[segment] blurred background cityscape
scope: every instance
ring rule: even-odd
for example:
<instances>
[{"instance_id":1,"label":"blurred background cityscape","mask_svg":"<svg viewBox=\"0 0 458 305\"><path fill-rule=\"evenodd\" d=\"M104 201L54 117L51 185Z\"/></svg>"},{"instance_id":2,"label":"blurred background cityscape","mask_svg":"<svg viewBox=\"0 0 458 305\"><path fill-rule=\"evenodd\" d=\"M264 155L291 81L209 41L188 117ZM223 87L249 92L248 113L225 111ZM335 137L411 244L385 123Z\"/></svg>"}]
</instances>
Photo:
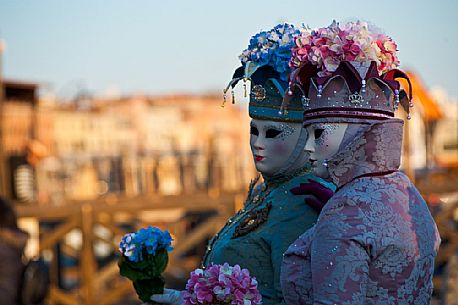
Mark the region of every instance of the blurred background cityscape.
<instances>
[{"instance_id":1,"label":"blurred background cityscape","mask_svg":"<svg viewBox=\"0 0 458 305\"><path fill-rule=\"evenodd\" d=\"M123 234L151 224L169 230L175 239L167 274L169 287L181 288L190 271L198 266L208 240L242 204L250 180L256 175L249 149L249 122L244 95L238 91L236 105L228 104L222 109L222 91L238 63L237 56L257 31L269 29L279 22L304 23L313 27L328 25L333 19L342 20L361 18L380 26L397 41L403 70L408 71L413 84L415 105L412 119L406 122L402 168L415 183L428 203L440 230L443 243L437 259L434 296L436 304L458 304L458 262L458 87L454 75L458 68L454 53L458 46L456 13L458 5L452 1L427 2L423 1L384 1L382 7L362 1L349 1L343 6L338 0L320 4L307 1L286 1L282 4L268 1L232 2L225 7L210 1L160 3L156 1L110 2L0 1L0 195L13 201L22 227L31 235L25 252L28 257L42 256L49 264L51 272L51 290L46 304L137 304L130 282L121 278L116 263L117 247Z\"/></svg>"}]
</instances>

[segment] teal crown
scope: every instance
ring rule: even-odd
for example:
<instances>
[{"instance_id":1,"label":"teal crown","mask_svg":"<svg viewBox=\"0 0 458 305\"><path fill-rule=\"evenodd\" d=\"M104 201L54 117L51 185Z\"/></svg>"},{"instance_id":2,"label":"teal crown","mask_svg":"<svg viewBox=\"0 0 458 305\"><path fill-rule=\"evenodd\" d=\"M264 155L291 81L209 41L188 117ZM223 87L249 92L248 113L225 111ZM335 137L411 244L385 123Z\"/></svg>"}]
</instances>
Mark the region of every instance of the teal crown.
<instances>
[{"instance_id":1,"label":"teal crown","mask_svg":"<svg viewBox=\"0 0 458 305\"><path fill-rule=\"evenodd\" d=\"M302 123L304 111L301 100L302 95L289 91L288 83L280 78L280 74L274 68L269 65L264 65L260 66L252 62L249 62L235 70L232 80L224 91L225 100L227 91L231 89L233 104L235 100L233 89L239 81L243 81L246 91L246 82L250 80L251 84L249 98L249 114L251 118L256 119L277 121ZM288 108L282 108L282 104L285 97L289 100Z\"/></svg>"}]
</instances>

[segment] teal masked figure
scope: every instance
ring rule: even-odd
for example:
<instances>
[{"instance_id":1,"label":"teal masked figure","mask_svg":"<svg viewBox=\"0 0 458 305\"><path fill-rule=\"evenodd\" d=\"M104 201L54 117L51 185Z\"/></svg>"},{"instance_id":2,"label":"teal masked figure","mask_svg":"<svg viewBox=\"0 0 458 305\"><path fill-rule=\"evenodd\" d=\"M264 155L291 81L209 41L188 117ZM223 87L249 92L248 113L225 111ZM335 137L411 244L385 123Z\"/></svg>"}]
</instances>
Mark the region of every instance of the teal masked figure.
<instances>
[{"instance_id":1,"label":"teal masked figure","mask_svg":"<svg viewBox=\"0 0 458 305\"><path fill-rule=\"evenodd\" d=\"M300 95L291 96L288 109L280 110L283 99L288 93L288 77L290 70L288 65L294 36L300 32L289 24L281 24L270 31L257 34L251 39L249 48L241 54L242 66L235 71L233 79L225 91L225 96L239 81L251 83L249 109L249 114L252 119L250 129L250 144L256 168L261 173L263 181L254 180L251 184L245 204L209 242L202 264L204 268L212 263L219 264L227 263L248 269L251 275L256 277L264 305L281 304L283 300L280 284L280 270L283 254L291 242L315 223L320 209L333 193L334 186L311 174L308 154L303 151L307 137L306 130L302 127L303 109ZM164 295L153 297L154 301L179 304L179 300L173 303Z\"/></svg>"},{"instance_id":2,"label":"teal masked figure","mask_svg":"<svg viewBox=\"0 0 458 305\"><path fill-rule=\"evenodd\" d=\"M321 205L332 195L333 186L310 173L310 165L304 147L307 136L306 131L302 126L303 109L299 95L292 97L288 108L280 111L280 107L288 89L287 77L278 71L283 67L273 64L261 64L250 60L243 62L243 66L236 70L229 88L233 86L239 81L251 80L249 114L252 119L250 129L250 145L256 167L263 177L263 182L256 186L252 183L244 206L221 230L209 243L203 262L203 266L213 263L220 264L227 262L232 265L237 264L246 269L258 280L263 305L278 304L283 302L279 279L281 262L288 245L315 222ZM252 43L258 45L269 38L269 34L264 37L262 33L254 37ZM284 33L295 30L290 26L282 25L275 29ZM287 64L286 59L281 57L268 62ZM244 51L245 58L257 59L255 54ZM287 34L278 38L288 42ZM280 55L272 54L272 57L284 55L279 51Z\"/></svg>"}]
</instances>

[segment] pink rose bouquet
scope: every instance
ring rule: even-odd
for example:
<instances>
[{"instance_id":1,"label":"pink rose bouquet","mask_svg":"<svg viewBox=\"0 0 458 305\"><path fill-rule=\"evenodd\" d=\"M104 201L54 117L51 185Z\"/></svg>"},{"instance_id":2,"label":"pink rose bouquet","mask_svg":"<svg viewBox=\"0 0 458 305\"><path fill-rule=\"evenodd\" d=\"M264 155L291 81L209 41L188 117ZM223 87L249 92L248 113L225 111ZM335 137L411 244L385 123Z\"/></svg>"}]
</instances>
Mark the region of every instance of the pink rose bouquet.
<instances>
[{"instance_id":1,"label":"pink rose bouquet","mask_svg":"<svg viewBox=\"0 0 458 305\"><path fill-rule=\"evenodd\" d=\"M367 23L361 21L351 22L341 25L334 21L331 25L314 30L302 31L300 35L295 38L295 45L292 49L292 56L289 64L291 68L296 68L305 63L311 63L319 68L318 76L329 76L336 70L341 61L346 61L363 63L373 61L377 63L378 72L382 74L390 70L398 67L400 63L396 55L397 47L396 43L389 37L377 31L371 30Z\"/></svg>"},{"instance_id":2,"label":"pink rose bouquet","mask_svg":"<svg viewBox=\"0 0 458 305\"><path fill-rule=\"evenodd\" d=\"M226 262L222 265L213 264L204 270L202 269L197 269L191 273L190 279L187 281L186 289L183 293L184 305L194 305L198 304L205 305L256 305L261 304L261 296L257 287L257 282L255 278L251 277L247 269L241 269L240 265L229 266Z\"/></svg>"}]
</instances>

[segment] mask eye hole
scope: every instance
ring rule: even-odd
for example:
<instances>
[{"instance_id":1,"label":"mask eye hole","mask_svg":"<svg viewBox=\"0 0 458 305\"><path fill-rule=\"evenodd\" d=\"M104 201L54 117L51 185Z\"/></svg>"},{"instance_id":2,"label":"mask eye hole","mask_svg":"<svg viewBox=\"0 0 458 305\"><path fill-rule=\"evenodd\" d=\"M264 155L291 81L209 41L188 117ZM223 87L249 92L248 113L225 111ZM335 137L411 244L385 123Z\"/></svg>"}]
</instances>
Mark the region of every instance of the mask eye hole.
<instances>
[{"instance_id":1,"label":"mask eye hole","mask_svg":"<svg viewBox=\"0 0 458 305\"><path fill-rule=\"evenodd\" d=\"M266 138L274 138L279 135L282 131L275 129L274 129L271 128L266 131Z\"/></svg>"},{"instance_id":2,"label":"mask eye hole","mask_svg":"<svg viewBox=\"0 0 458 305\"><path fill-rule=\"evenodd\" d=\"M325 130L321 128L317 128L315 129L314 130L314 135L315 139L316 139L320 138L324 131Z\"/></svg>"},{"instance_id":3,"label":"mask eye hole","mask_svg":"<svg viewBox=\"0 0 458 305\"><path fill-rule=\"evenodd\" d=\"M256 136L260 135L259 134L259 132L257 128L253 126L251 126L250 129L250 134Z\"/></svg>"}]
</instances>

